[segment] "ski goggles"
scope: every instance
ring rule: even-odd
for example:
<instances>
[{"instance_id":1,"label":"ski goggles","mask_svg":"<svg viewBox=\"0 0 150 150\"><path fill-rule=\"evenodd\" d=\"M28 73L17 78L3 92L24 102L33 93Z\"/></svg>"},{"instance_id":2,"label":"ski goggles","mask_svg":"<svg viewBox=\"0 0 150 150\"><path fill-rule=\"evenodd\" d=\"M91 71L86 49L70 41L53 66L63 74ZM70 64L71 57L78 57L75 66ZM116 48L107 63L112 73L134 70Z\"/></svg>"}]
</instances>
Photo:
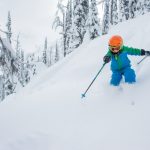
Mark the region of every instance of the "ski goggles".
<instances>
[{"instance_id":1,"label":"ski goggles","mask_svg":"<svg viewBox=\"0 0 150 150\"><path fill-rule=\"evenodd\" d=\"M121 50L121 46L109 46L109 49L113 52L117 52Z\"/></svg>"}]
</instances>

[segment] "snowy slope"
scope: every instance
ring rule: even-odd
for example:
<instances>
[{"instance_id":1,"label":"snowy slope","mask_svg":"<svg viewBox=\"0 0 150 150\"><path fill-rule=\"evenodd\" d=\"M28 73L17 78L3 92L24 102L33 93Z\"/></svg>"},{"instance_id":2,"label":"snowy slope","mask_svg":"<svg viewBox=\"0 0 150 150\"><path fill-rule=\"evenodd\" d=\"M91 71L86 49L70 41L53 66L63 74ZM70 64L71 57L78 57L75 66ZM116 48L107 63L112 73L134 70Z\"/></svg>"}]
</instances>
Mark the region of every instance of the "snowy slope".
<instances>
[{"instance_id":1,"label":"snowy slope","mask_svg":"<svg viewBox=\"0 0 150 150\"><path fill-rule=\"evenodd\" d=\"M107 65L97 79L87 94L86 98L81 99L81 95L87 87L102 65L103 63L102 59L107 51L107 44L109 37L113 34L119 34L123 36L125 45L141 48L148 50L150 50L150 42L149 38L150 28L150 14L147 14L136 19L119 24L118 26L112 27L110 34L85 43L78 49L66 58L55 65L51 68L43 72L38 76L20 92L18 94L12 95L0 104L0 150L149 150L150 148L150 108L149 94L150 78L150 73L149 69L150 59L148 58L138 66L137 63L143 57L130 57L134 68L137 74L137 83L133 85L128 85L122 82L120 88L110 87L109 82L111 73L109 68L110 64Z\"/></svg>"}]
</instances>

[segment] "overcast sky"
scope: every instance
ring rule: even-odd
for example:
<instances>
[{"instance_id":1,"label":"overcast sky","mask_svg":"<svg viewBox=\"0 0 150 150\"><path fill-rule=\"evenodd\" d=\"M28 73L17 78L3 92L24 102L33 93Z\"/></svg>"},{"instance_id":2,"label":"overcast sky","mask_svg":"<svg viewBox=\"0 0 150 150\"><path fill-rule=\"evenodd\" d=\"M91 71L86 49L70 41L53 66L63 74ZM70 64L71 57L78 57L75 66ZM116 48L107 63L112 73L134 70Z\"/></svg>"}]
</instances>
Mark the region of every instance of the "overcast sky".
<instances>
[{"instance_id":1,"label":"overcast sky","mask_svg":"<svg viewBox=\"0 0 150 150\"><path fill-rule=\"evenodd\" d=\"M10 11L11 15L12 23L12 32L16 34L12 37L15 39L18 33L20 33L20 37L22 48L23 48L25 52L32 52L36 50L40 45L44 45L44 40L47 35L48 38L49 45L50 43L55 41L58 36L58 33L53 30L52 29L52 22L53 22L57 7L57 4L58 0L0 0L0 28L4 30L7 28L5 26L7 22L8 11Z\"/></svg>"},{"instance_id":2,"label":"overcast sky","mask_svg":"<svg viewBox=\"0 0 150 150\"><path fill-rule=\"evenodd\" d=\"M46 36L48 37L48 39L49 43L50 43L55 40L55 38L57 34L54 30L51 29L52 23L55 15L57 3L57 0L0 0L0 28L4 30L5 30L5 26L7 22L8 11L10 10L11 14L12 22L12 32L16 34L20 32L20 36L22 44L22 48L27 52L31 52L37 49L37 47L43 43Z\"/></svg>"}]
</instances>

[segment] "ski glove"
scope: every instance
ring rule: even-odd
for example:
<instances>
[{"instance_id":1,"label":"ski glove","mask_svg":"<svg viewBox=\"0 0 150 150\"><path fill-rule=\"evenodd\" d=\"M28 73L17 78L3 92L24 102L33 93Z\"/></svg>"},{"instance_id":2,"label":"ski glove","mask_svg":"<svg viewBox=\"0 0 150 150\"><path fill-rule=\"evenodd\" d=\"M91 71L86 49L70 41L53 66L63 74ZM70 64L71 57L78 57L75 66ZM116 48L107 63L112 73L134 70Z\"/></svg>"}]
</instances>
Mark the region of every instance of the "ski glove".
<instances>
[{"instance_id":1,"label":"ski glove","mask_svg":"<svg viewBox=\"0 0 150 150\"><path fill-rule=\"evenodd\" d=\"M146 51L143 49L141 49L141 55L143 55L150 56L150 51Z\"/></svg>"},{"instance_id":2,"label":"ski glove","mask_svg":"<svg viewBox=\"0 0 150 150\"><path fill-rule=\"evenodd\" d=\"M111 57L106 55L106 56L103 57L103 61L106 63L109 63L111 59Z\"/></svg>"}]
</instances>

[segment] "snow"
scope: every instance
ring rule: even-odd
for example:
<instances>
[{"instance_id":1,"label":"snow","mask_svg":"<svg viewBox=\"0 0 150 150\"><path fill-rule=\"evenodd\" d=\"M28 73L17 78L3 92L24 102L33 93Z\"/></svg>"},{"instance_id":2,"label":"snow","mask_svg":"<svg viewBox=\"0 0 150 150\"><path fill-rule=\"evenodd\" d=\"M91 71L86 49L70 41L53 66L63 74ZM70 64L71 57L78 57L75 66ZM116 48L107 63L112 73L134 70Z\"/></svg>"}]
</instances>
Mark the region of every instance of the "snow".
<instances>
[{"instance_id":1,"label":"snow","mask_svg":"<svg viewBox=\"0 0 150 150\"><path fill-rule=\"evenodd\" d=\"M109 34L83 44L66 58L60 61L52 67L43 71L31 82L19 92L6 98L0 105L0 150L93 150L150 150L150 116L149 118L150 110L149 108L150 104L149 97L150 75L149 67L150 59L146 58L140 65L136 63L144 57L138 57L132 56L130 58L137 75L137 83L132 85L125 84L124 80L119 87L113 87L109 85L110 75L111 77L110 64L106 65L88 92L85 98L81 100L81 95L86 89L104 62L102 60L107 51L107 42L111 35L116 34L120 34L124 39L124 44L126 45L149 50L150 44L149 40L150 24L150 14L147 14L136 19L125 22L113 27L112 28Z\"/></svg>"}]
</instances>

